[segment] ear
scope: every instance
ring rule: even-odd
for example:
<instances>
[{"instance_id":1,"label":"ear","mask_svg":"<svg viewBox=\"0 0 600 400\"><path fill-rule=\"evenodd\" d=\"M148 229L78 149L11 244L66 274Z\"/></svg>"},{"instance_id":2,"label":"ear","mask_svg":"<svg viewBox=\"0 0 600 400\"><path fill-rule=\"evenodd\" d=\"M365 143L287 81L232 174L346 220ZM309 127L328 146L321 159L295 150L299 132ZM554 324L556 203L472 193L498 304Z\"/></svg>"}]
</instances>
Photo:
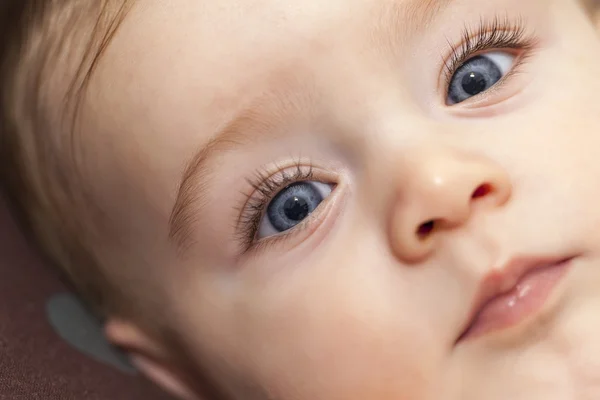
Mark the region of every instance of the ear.
<instances>
[{"instance_id":1,"label":"ear","mask_svg":"<svg viewBox=\"0 0 600 400\"><path fill-rule=\"evenodd\" d=\"M171 358L166 348L156 340L143 332L139 327L127 321L116 319L109 319L105 324L105 335L111 343L127 352L133 365L148 378L156 384L177 398L183 400L200 400L186 383L184 371L178 367L176 361Z\"/></svg>"}]
</instances>

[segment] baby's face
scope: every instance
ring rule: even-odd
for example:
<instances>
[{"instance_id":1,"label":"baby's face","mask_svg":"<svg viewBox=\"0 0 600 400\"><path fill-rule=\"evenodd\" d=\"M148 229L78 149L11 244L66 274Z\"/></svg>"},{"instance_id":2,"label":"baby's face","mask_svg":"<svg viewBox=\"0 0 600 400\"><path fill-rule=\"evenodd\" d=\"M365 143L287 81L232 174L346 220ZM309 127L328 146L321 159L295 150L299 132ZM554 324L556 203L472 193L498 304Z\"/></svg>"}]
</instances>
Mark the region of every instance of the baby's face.
<instances>
[{"instance_id":1,"label":"baby's face","mask_svg":"<svg viewBox=\"0 0 600 400\"><path fill-rule=\"evenodd\" d=\"M158 322L172 330L189 382L200 382L200 372L235 399L326 400L393 400L590 399L600 397L600 119L600 46L594 26L575 0L267 0L175 1L143 0L133 9L100 63L83 110L82 141L86 172L114 231L105 261L128 266L111 272L136 282L155 307Z\"/></svg>"}]
</instances>

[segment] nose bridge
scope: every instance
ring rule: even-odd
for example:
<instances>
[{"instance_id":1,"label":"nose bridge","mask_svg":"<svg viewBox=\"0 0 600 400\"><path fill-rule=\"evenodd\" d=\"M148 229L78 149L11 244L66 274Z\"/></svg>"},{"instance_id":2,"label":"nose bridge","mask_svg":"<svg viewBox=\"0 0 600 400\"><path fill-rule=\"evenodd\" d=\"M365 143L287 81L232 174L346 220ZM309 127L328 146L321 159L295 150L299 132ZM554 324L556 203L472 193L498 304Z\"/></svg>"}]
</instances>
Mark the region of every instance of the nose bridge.
<instances>
[{"instance_id":1,"label":"nose bridge","mask_svg":"<svg viewBox=\"0 0 600 400\"><path fill-rule=\"evenodd\" d=\"M448 147L431 147L412 151L403 163L406 171L398 188L398 200L394 203L391 219L390 240L395 253L405 262L417 262L432 253L440 243L440 237L449 231L457 229L469 222L475 212L480 212L501 206L509 199L511 192L511 184L506 171L490 159L467 154Z\"/></svg>"}]
</instances>

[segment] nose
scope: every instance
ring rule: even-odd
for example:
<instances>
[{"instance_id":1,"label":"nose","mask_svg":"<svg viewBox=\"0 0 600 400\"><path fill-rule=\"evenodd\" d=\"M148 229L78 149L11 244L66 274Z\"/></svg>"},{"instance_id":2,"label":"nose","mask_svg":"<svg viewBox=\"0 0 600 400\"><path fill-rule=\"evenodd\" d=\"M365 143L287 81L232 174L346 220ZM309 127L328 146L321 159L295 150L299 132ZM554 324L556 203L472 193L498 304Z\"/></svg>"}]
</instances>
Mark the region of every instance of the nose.
<instances>
[{"instance_id":1,"label":"nose","mask_svg":"<svg viewBox=\"0 0 600 400\"><path fill-rule=\"evenodd\" d=\"M489 159L469 156L446 149L442 150L415 153L405 165L407 173L399 185L398 196L393 207L389 234L392 248L398 258L407 263L416 263L428 257L438 246L441 237L446 233L459 228L469 222L476 212L488 212L503 205L510 199L512 190L510 180L506 171Z\"/></svg>"}]
</instances>

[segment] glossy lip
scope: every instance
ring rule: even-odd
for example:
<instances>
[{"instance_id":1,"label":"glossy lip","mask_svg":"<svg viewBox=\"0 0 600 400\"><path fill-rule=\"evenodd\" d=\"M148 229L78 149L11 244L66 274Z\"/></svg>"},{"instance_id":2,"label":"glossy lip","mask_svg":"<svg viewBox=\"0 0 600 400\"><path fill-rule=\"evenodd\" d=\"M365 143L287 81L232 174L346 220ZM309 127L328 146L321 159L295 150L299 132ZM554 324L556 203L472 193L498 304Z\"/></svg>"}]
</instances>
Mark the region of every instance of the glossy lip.
<instances>
[{"instance_id":1,"label":"glossy lip","mask_svg":"<svg viewBox=\"0 0 600 400\"><path fill-rule=\"evenodd\" d=\"M532 272L568 263L576 257L572 256L570 257L555 258L547 257L527 257L515 258L501 268L496 269L485 275L480 284L479 289L460 335L455 342L460 343L468 334L477 317L482 310L488 303L496 298L512 291L526 275Z\"/></svg>"}]
</instances>

